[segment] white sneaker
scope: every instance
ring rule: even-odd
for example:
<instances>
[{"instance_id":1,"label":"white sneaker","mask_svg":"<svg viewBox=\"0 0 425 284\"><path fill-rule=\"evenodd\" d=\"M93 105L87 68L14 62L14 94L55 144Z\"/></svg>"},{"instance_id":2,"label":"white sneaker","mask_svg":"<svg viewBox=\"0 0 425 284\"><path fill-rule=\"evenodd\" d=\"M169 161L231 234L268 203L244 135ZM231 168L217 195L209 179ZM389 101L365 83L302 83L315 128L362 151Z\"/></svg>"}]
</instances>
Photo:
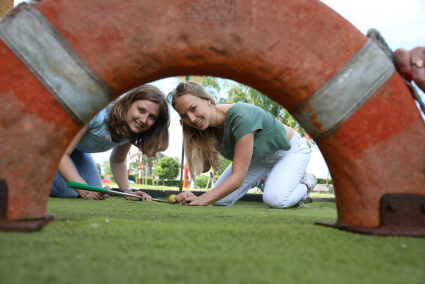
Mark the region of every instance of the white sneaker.
<instances>
[{"instance_id":1,"label":"white sneaker","mask_svg":"<svg viewBox=\"0 0 425 284\"><path fill-rule=\"evenodd\" d=\"M306 204L302 201L299 201L298 203L298 207L303 207L310 208L310 206Z\"/></svg>"},{"instance_id":2,"label":"white sneaker","mask_svg":"<svg viewBox=\"0 0 425 284\"><path fill-rule=\"evenodd\" d=\"M306 185L307 189L307 195L305 199L309 197L311 192L312 192L317 183L317 179L314 174L306 173L300 182L301 183L305 185Z\"/></svg>"}]
</instances>

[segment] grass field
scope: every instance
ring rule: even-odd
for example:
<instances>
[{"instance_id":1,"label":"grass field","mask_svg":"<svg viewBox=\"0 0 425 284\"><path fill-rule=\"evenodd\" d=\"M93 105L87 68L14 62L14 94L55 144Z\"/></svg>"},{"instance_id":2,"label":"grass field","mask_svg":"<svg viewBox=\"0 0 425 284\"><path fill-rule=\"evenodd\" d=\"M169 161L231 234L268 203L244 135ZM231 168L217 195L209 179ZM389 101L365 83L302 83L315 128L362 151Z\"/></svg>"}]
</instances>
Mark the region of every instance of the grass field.
<instances>
[{"instance_id":1,"label":"grass field","mask_svg":"<svg viewBox=\"0 0 425 284\"><path fill-rule=\"evenodd\" d=\"M11 233L0 233L0 283L208 283L421 283L425 283L425 239L397 237L379 237L354 234L314 225L314 221L336 221L335 204L319 202L311 204L311 208L297 208L286 210L269 209L260 202L239 202L231 208L213 207L188 207L158 203L147 203L130 201L117 197L112 197L105 201L93 201L77 199L49 199L47 212L55 214L55 220L43 228L41 232L29 234Z\"/></svg>"}]
</instances>

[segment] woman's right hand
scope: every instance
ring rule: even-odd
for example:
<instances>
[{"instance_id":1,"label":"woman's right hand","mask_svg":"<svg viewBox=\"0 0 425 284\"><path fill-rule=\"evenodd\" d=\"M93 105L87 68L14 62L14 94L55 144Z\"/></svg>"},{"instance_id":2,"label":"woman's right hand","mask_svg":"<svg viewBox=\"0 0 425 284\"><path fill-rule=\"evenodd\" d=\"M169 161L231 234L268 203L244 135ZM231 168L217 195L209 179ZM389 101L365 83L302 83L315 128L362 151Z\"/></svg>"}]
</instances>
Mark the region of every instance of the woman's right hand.
<instances>
[{"instance_id":1,"label":"woman's right hand","mask_svg":"<svg viewBox=\"0 0 425 284\"><path fill-rule=\"evenodd\" d=\"M198 197L195 194L189 191L179 193L175 198L175 202L178 203L182 203L180 204L184 205L188 204L193 201Z\"/></svg>"},{"instance_id":2,"label":"woman's right hand","mask_svg":"<svg viewBox=\"0 0 425 284\"><path fill-rule=\"evenodd\" d=\"M105 200L109 195L98 192L87 191L85 190L75 190L80 194L81 198L89 200Z\"/></svg>"},{"instance_id":3,"label":"woman's right hand","mask_svg":"<svg viewBox=\"0 0 425 284\"><path fill-rule=\"evenodd\" d=\"M127 190L126 189L125 193L129 193L131 194L140 196L140 198L130 197L126 196L125 198L128 200L143 201L150 202L152 201L152 197L148 194L141 191L131 192L133 191Z\"/></svg>"}]
</instances>

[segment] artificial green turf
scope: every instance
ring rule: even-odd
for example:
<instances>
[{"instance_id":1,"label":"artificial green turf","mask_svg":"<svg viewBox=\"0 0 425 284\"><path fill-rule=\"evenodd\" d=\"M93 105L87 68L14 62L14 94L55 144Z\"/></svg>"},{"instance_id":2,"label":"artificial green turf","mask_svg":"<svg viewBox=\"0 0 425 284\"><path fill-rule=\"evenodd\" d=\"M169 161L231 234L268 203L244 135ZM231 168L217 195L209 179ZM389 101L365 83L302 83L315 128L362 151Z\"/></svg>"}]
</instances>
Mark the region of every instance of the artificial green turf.
<instances>
[{"instance_id":1,"label":"artificial green turf","mask_svg":"<svg viewBox=\"0 0 425 284\"><path fill-rule=\"evenodd\" d=\"M117 197L112 197L105 201L93 201L77 199L49 199L47 212L55 214L55 220L43 228L41 232L28 234L16 233L0 233L0 283L208 283L425 283L425 240L414 238L365 236L314 225L314 221L336 221L336 206L331 203L313 203L311 208L299 208L284 210L269 209L264 204L253 202L238 202L234 207L187 207L154 202L150 203L130 201Z\"/></svg>"}]
</instances>

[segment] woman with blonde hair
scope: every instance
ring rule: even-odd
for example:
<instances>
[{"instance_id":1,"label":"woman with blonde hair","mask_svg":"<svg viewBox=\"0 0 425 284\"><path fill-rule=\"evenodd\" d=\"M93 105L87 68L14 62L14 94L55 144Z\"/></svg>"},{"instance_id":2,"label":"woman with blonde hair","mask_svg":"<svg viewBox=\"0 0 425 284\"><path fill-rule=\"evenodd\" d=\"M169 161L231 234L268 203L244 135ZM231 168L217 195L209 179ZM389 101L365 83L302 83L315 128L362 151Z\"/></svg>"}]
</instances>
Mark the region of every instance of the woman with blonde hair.
<instances>
[{"instance_id":1,"label":"woman with blonde hair","mask_svg":"<svg viewBox=\"0 0 425 284\"><path fill-rule=\"evenodd\" d=\"M183 122L183 130L185 151L192 179L212 167L217 170L219 166L219 153L232 162L215 183L214 188L198 197L190 192L183 192L176 196L176 202L192 206L199 206L212 204L216 205L231 206L244 195L251 188L257 185L261 178L266 177L264 189L263 202L274 208L288 208L302 204L316 184L318 180L312 175L305 173L310 157L310 150L305 140L293 129L283 124L266 111L258 107L242 102L217 105L212 97L206 92L202 86L193 82L180 83L172 93L172 105L179 114Z\"/></svg>"},{"instance_id":2,"label":"woman with blonde hair","mask_svg":"<svg viewBox=\"0 0 425 284\"><path fill-rule=\"evenodd\" d=\"M101 152L113 149L110 158L110 166L115 179L121 191L130 191L125 160L131 145L135 145L146 155L153 156L160 151L164 151L168 146L168 136L169 116L168 105L164 94L156 87L152 85L142 85L122 96L102 110L85 126L81 130L69 145L61 160L51 188L50 196L74 198L79 197L97 200L104 199L108 196L94 191L75 190L66 186L66 181L74 181L100 187L102 186L98 170L90 153ZM151 197L143 192L135 192L142 200L151 201Z\"/></svg>"}]
</instances>

